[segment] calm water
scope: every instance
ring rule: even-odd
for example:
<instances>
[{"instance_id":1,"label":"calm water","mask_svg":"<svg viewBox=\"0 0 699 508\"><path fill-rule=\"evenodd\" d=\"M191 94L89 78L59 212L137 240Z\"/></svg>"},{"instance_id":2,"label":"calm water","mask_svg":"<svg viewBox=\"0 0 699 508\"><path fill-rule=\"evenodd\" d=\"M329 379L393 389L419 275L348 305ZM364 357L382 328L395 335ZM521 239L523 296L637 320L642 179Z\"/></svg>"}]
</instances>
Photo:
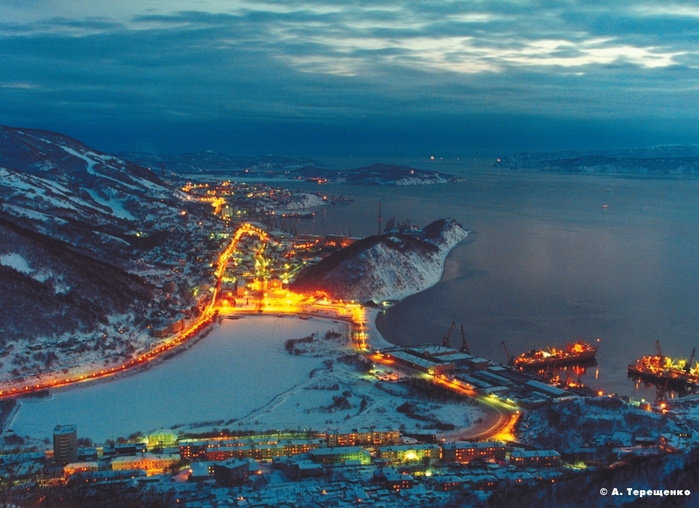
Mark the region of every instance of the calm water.
<instances>
[{"instance_id":1,"label":"calm water","mask_svg":"<svg viewBox=\"0 0 699 508\"><path fill-rule=\"evenodd\" d=\"M457 323L451 344L461 345L459 326L463 322L472 352L504 363L506 355L500 345L504 339L511 354L548 346L560 346L579 338L599 342L598 366L583 376L588 384L608 391L652 398L655 390L636 389L626 373L626 365L640 355L653 353L658 339L665 355L688 358L697 341L699 289L699 224L698 181L660 180L579 175L554 175L493 170L474 163L431 164L425 161L406 161L414 166L459 173L467 181L450 185L409 187L301 186L356 199L351 204L326 207L313 221L295 221L298 232L349 232L356 235L376 234L378 205L381 200L384 220L392 216L423 225L442 217L452 217L474 233L449 255L444 279L437 286L409 298L384 313L377 322L386 339L401 345L440 341L452 321Z\"/></svg>"}]
</instances>

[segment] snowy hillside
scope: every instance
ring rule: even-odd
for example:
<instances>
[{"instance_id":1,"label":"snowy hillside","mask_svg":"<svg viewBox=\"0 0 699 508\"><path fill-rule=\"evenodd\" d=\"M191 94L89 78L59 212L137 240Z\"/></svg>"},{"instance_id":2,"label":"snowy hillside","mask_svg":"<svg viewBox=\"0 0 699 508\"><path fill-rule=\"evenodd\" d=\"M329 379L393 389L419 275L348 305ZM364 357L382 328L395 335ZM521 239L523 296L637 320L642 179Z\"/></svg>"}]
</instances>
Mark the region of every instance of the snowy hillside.
<instances>
[{"instance_id":1,"label":"snowy hillside","mask_svg":"<svg viewBox=\"0 0 699 508\"><path fill-rule=\"evenodd\" d=\"M192 307L192 293L187 289L209 280L208 265L220 251L220 240L209 238L218 226L211 219L211 205L183 199L181 193L146 169L91 148L69 137L52 132L0 127L0 381L5 382L81 365L90 354L99 361L118 362L152 340L144 328L153 322L170 319L175 313ZM166 296L158 289L165 280L174 280L184 292ZM198 257L202 263L185 263Z\"/></svg>"},{"instance_id":2,"label":"snowy hillside","mask_svg":"<svg viewBox=\"0 0 699 508\"><path fill-rule=\"evenodd\" d=\"M303 292L324 291L334 298L350 300L377 302L390 299L401 299L434 285L441 279L445 259L450 249L469 234L459 224L449 218L434 222L426 227L422 238L400 233L368 237L328 257L316 265L303 270L292 286L293 290Z\"/></svg>"},{"instance_id":3,"label":"snowy hillside","mask_svg":"<svg viewBox=\"0 0 699 508\"><path fill-rule=\"evenodd\" d=\"M547 172L568 173L617 174L662 176L681 175L699 175L699 146L660 146L639 149L592 151L588 150L551 153L522 153L500 158L493 167L515 169L536 169Z\"/></svg>"}]
</instances>

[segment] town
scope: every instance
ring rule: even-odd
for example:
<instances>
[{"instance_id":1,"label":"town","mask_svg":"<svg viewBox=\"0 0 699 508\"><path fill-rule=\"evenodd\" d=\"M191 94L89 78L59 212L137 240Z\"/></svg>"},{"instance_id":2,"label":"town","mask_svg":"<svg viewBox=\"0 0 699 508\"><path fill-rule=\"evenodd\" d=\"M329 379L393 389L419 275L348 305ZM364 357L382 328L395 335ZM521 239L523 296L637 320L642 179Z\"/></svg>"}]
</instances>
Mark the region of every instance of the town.
<instances>
[{"instance_id":1,"label":"town","mask_svg":"<svg viewBox=\"0 0 699 508\"><path fill-rule=\"evenodd\" d=\"M112 442L95 443L72 422L56 422L51 444L4 431L1 468L4 488L20 485L53 488L152 490L177 505L195 508L221 506L439 506L465 502L486 503L492 493L553 484L599 473L638 459L685 453L696 445L696 399L689 397L673 403L672 410L661 400L656 404L592 391L570 380L553 384L533 371L475 356L461 327L461 339L455 338L453 322L439 344L398 347L380 341L371 325L377 313L394 302L361 302L334 300L321 292L310 295L292 292L290 285L302 269L361 239L346 235L302 235L276 223L276 217L323 204L328 197L299 195L266 186L228 183L187 185L182 188L188 199L211 204L220 223L206 247L192 252L166 275L158 274L158 301L147 315L149 347L133 349L112 367L4 392L5 396L24 392L26 399L46 397L47 390L117 374L165 357L225 320L264 315L288 315L340 323L341 352L354 355L352 363L376 385L402 387L425 400L475 404L483 417L463 428L425 414L407 398L396 409L416 425L347 429L289 429L229 428L222 425L198 432L194 429L159 429L144 435L140 431ZM548 434L574 415L579 415L567 428L568 438L553 441ZM16 397L2 400L4 429L18 406ZM313 338L288 340L285 346L290 354L305 355L304 345ZM189 264L209 264L205 271L188 270ZM413 226L405 233L420 238L423 230ZM348 398L336 397L337 410L341 412ZM31 493L18 494L12 501L19 502Z\"/></svg>"}]
</instances>

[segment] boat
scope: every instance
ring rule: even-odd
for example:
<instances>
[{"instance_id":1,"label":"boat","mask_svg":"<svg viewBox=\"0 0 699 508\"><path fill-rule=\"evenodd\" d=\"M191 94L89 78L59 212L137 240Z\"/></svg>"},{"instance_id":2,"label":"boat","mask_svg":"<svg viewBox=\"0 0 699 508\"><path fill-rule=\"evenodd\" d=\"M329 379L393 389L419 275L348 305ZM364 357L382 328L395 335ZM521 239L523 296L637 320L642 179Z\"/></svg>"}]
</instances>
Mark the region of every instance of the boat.
<instances>
[{"instance_id":1,"label":"boat","mask_svg":"<svg viewBox=\"0 0 699 508\"><path fill-rule=\"evenodd\" d=\"M598 350L599 346L594 346L582 341L578 341L566 345L565 349L552 348L548 351L542 350L534 350L524 353L513 359L512 363L516 366L522 368L537 368L567 364L580 363L594 359Z\"/></svg>"},{"instance_id":2,"label":"boat","mask_svg":"<svg viewBox=\"0 0 699 508\"><path fill-rule=\"evenodd\" d=\"M311 219L315 216L315 212L290 212L288 213L282 213L281 216L283 218L292 218L307 219Z\"/></svg>"},{"instance_id":3,"label":"boat","mask_svg":"<svg viewBox=\"0 0 699 508\"><path fill-rule=\"evenodd\" d=\"M667 356L663 356L658 345L658 354L654 355L646 355L628 365L628 376L637 377L652 382L683 388L695 388L699 387L699 370L696 366L692 369L692 365L695 355L695 349L692 350L692 354L689 361L675 361L671 358Z\"/></svg>"}]
</instances>

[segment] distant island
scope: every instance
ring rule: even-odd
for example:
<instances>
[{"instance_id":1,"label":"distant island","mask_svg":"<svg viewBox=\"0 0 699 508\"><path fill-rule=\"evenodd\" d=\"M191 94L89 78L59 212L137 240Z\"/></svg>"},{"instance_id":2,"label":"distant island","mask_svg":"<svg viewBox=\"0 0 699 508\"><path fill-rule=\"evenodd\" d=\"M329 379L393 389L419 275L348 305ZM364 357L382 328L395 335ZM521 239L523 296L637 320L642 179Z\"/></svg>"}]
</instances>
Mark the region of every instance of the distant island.
<instances>
[{"instance_id":1,"label":"distant island","mask_svg":"<svg viewBox=\"0 0 699 508\"><path fill-rule=\"evenodd\" d=\"M547 172L583 174L608 174L662 176L692 176L699 175L699 146L660 146L656 147L633 149L593 151L589 150L548 153L537 152L533 153L521 153L500 158L494 163L494 167L516 170L523 169L532 169Z\"/></svg>"},{"instance_id":2,"label":"distant island","mask_svg":"<svg viewBox=\"0 0 699 508\"><path fill-rule=\"evenodd\" d=\"M319 183L345 183L361 185L395 185L402 186L453 183L461 180L453 175L403 166L379 163L364 167L342 170L335 170L319 167L319 162L305 158L294 158L271 155L246 157L236 156L229 156L212 151L205 151L187 154L163 155L135 152L123 153L119 155L125 159L156 171L171 172L181 175L212 175L229 178L249 178L280 179L292 181L307 181Z\"/></svg>"}]
</instances>

